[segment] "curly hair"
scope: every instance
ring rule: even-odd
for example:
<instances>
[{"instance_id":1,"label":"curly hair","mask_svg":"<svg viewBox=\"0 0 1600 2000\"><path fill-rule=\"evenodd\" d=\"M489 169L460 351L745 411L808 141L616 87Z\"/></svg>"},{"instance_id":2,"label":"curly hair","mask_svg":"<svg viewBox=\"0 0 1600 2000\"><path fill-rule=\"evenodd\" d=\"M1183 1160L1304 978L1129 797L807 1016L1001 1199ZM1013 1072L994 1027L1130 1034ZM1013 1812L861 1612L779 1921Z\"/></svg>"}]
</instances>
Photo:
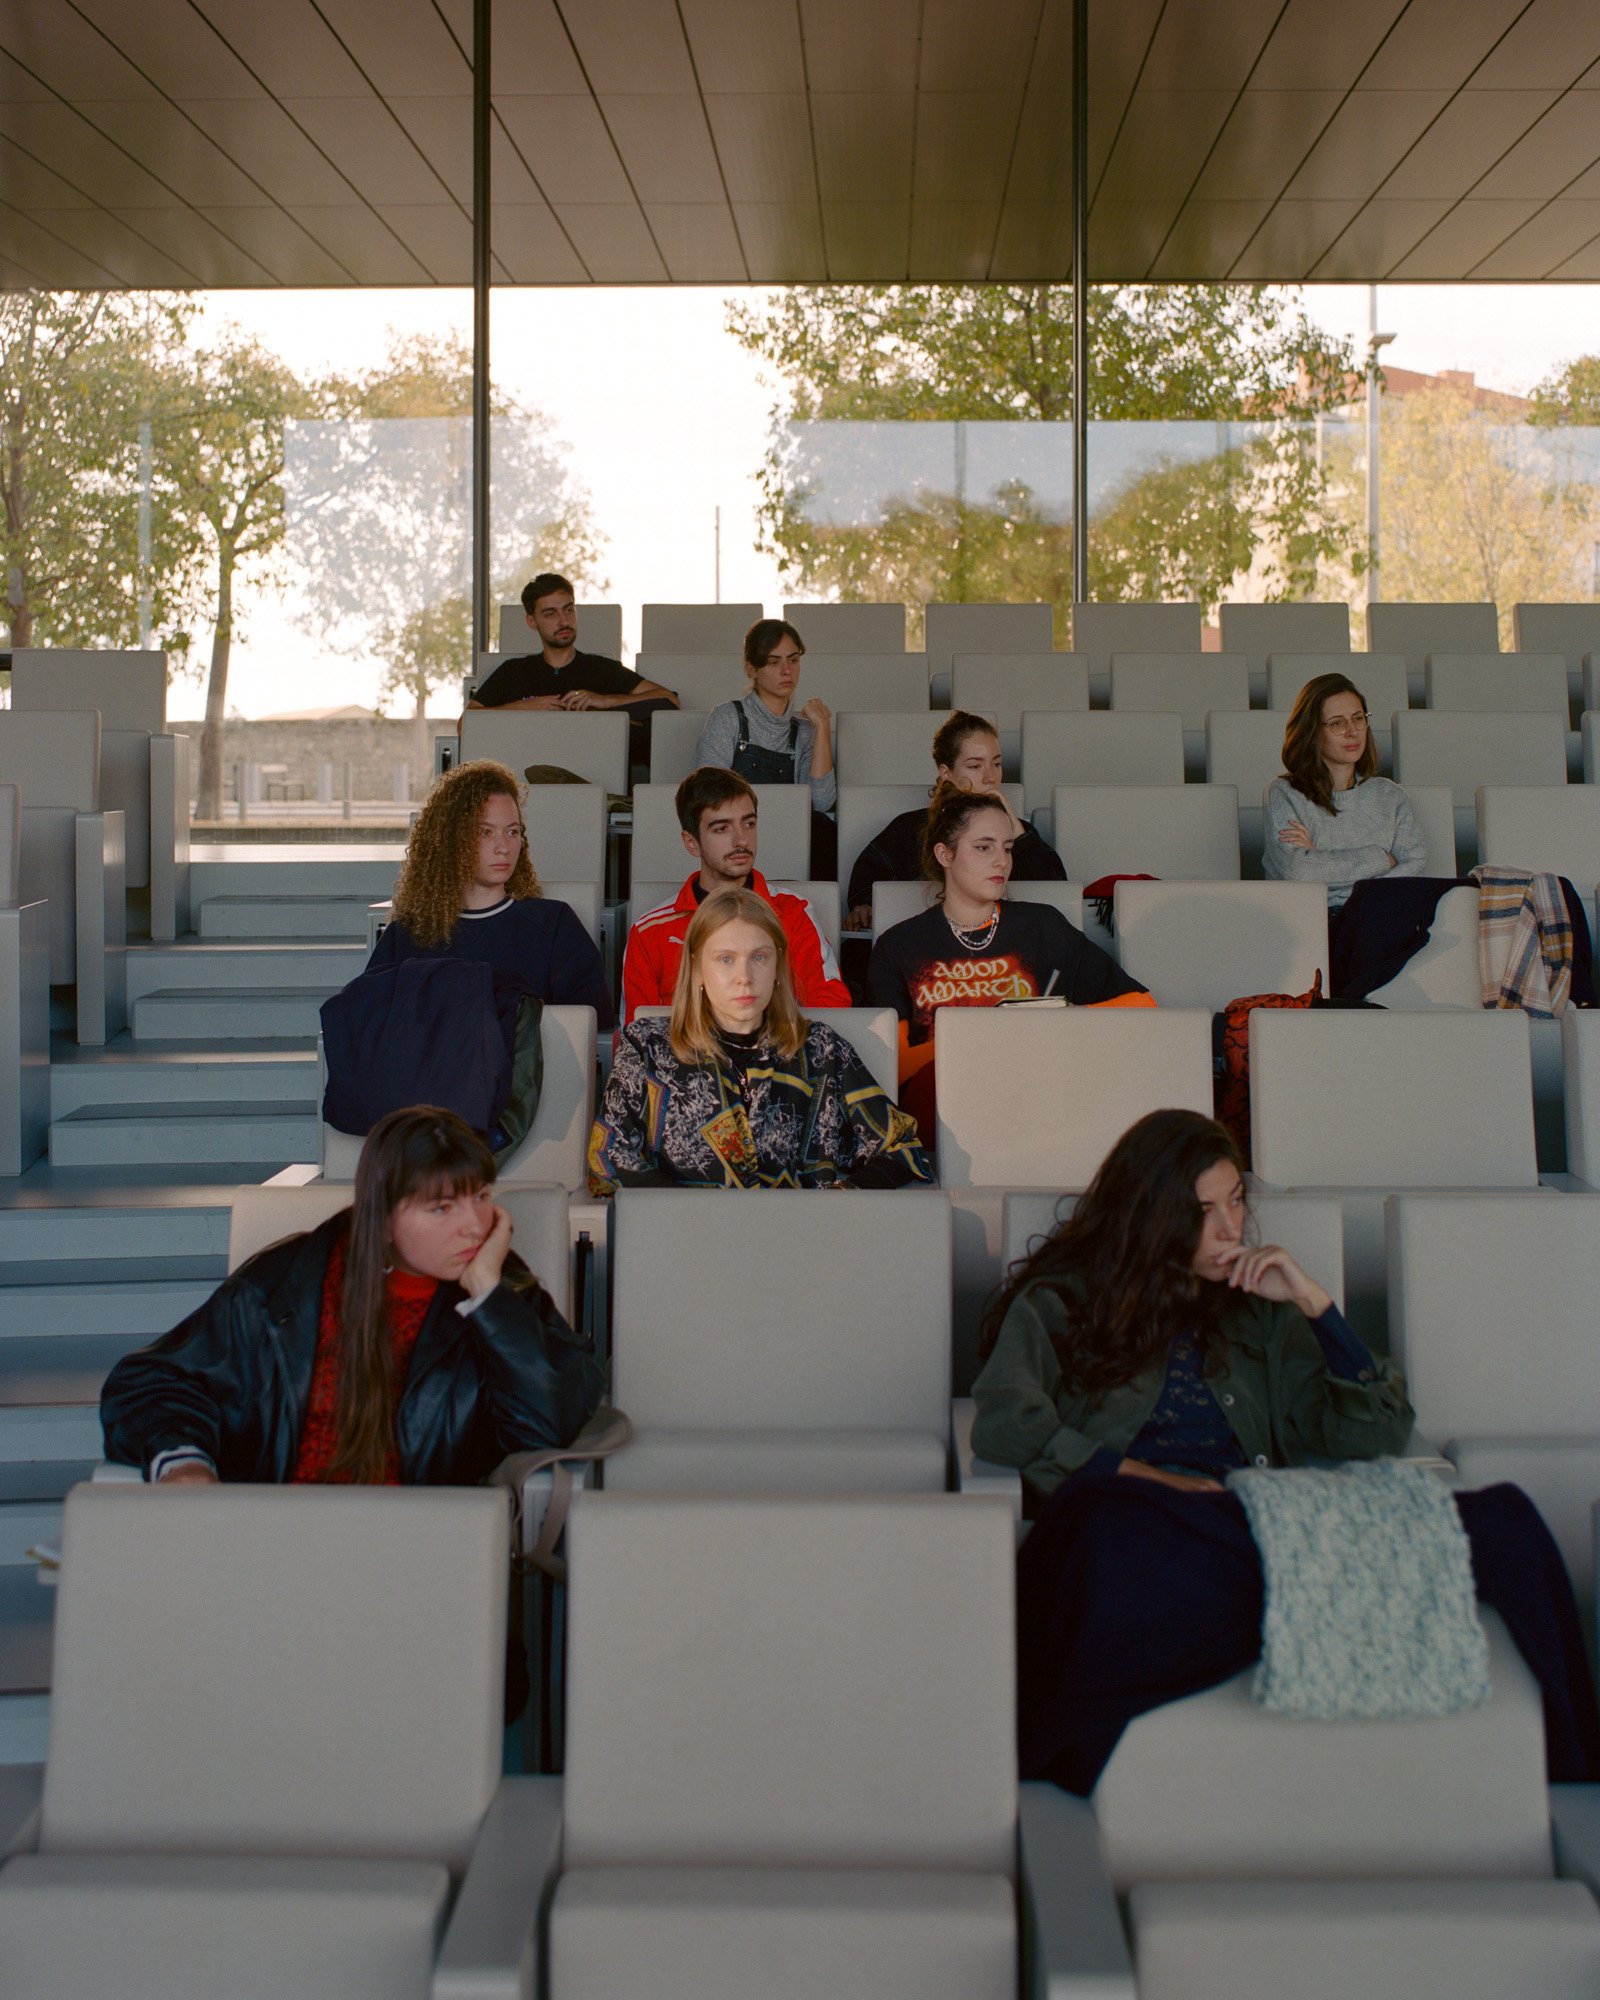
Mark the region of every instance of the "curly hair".
<instances>
[{"instance_id":1,"label":"curly hair","mask_svg":"<svg viewBox=\"0 0 1600 2000\"><path fill-rule=\"evenodd\" d=\"M520 811L525 792L509 768L490 760L475 760L457 766L437 780L413 826L392 902L393 919L404 924L417 944L428 950L448 943L459 922L464 891L475 875L482 815L491 797L510 796ZM541 896L542 890L525 842L504 888L516 901Z\"/></svg>"},{"instance_id":2,"label":"curly hair","mask_svg":"<svg viewBox=\"0 0 1600 2000\"><path fill-rule=\"evenodd\" d=\"M1232 1297L1227 1287L1197 1278L1191 1266L1204 1218L1194 1185L1209 1168L1224 1160L1243 1171L1237 1145L1222 1125L1194 1111L1169 1109L1148 1113L1125 1132L1108 1153L1070 1216L1012 1270L983 1317L979 1346L980 1359L992 1351L1006 1313L1020 1294L1038 1286L1056 1291L1065 1306L1066 1330L1053 1340L1066 1383L1084 1395L1100 1395L1126 1383L1162 1360L1175 1333L1190 1328L1197 1338L1204 1368L1211 1369L1222 1357L1221 1323Z\"/></svg>"},{"instance_id":3,"label":"curly hair","mask_svg":"<svg viewBox=\"0 0 1600 2000\"><path fill-rule=\"evenodd\" d=\"M1302 687L1288 716L1282 750L1284 773L1291 785L1312 803L1331 813L1334 809L1330 779L1320 746L1323 706L1328 699L1340 695L1352 696L1364 712L1367 706L1366 699L1352 681L1341 673L1328 673L1314 677ZM1369 725L1362 753L1355 767L1354 782L1358 783L1376 773L1378 761L1377 746Z\"/></svg>"}]
</instances>

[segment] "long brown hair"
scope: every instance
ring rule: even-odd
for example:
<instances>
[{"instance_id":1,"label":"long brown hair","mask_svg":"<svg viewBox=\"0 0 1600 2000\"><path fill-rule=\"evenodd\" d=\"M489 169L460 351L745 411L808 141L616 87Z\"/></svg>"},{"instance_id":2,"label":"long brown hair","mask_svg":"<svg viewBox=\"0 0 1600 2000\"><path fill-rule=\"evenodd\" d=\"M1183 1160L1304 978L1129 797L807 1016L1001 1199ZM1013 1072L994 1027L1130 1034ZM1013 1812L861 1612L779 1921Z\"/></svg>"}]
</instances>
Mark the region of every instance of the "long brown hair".
<instances>
[{"instance_id":1,"label":"long brown hair","mask_svg":"<svg viewBox=\"0 0 1600 2000\"><path fill-rule=\"evenodd\" d=\"M762 1021L763 1039L785 1057L793 1056L805 1042L808 1027L793 994L787 935L773 907L749 889L728 887L707 895L690 922L681 955L668 1030L671 1052L683 1063L708 1063L716 1060L718 1048L715 1019L705 997L699 959L714 933L730 922L743 921L764 931L776 951L776 981Z\"/></svg>"},{"instance_id":2,"label":"long brown hair","mask_svg":"<svg viewBox=\"0 0 1600 2000\"><path fill-rule=\"evenodd\" d=\"M395 1210L408 1198L469 1193L492 1184L497 1168L487 1144L456 1114L438 1107L416 1106L391 1112L375 1125L364 1144L356 1172L341 1299L340 1362L337 1407L338 1446L327 1476L356 1483L381 1483L394 1439L397 1386L394 1379L391 1330L385 1293L385 1273L392 1260L391 1223Z\"/></svg>"},{"instance_id":3,"label":"long brown hair","mask_svg":"<svg viewBox=\"0 0 1600 2000\"><path fill-rule=\"evenodd\" d=\"M1014 824L1010 806L1003 796L992 793L965 790L951 779L939 781L932 794L926 823L922 831L920 856L923 875L936 886L941 897L945 883L945 871L936 854L936 848L942 845L953 850L967 821L983 810L997 810Z\"/></svg>"},{"instance_id":4,"label":"long brown hair","mask_svg":"<svg viewBox=\"0 0 1600 2000\"><path fill-rule=\"evenodd\" d=\"M417 944L428 950L447 943L458 925L464 891L475 875L482 815L491 797L509 796L521 812L524 790L510 769L496 761L479 759L457 766L437 780L412 829L392 902L393 917L404 924ZM505 883L506 894L517 900L540 896L542 892L525 837L515 866Z\"/></svg>"},{"instance_id":5,"label":"long brown hair","mask_svg":"<svg viewBox=\"0 0 1600 2000\"><path fill-rule=\"evenodd\" d=\"M1066 1331L1054 1341L1065 1381L1081 1393L1098 1396L1131 1380L1163 1358L1176 1331L1193 1329L1206 1367L1220 1355L1220 1322L1231 1298L1227 1288L1196 1278L1191 1266L1204 1218L1194 1184L1210 1167L1224 1160L1243 1171L1238 1149L1225 1128L1214 1120L1188 1110L1164 1109L1140 1118L1111 1148L1070 1216L1013 1269L985 1313L980 1335L980 1359L992 1350L1005 1314L1020 1294L1037 1286L1057 1291L1066 1309Z\"/></svg>"},{"instance_id":6,"label":"long brown hair","mask_svg":"<svg viewBox=\"0 0 1600 2000\"><path fill-rule=\"evenodd\" d=\"M1329 698L1345 693L1355 698L1364 712L1367 707L1366 699L1351 680L1339 673L1328 673L1311 678L1301 689L1287 719L1282 751L1285 775L1296 790L1324 811L1335 811L1329 774L1321 753L1322 707ZM1369 724L1364 749L1355 767L1354 782L1358 783L1377 772L1378 750Z\"/></svg>"}]
</instances>

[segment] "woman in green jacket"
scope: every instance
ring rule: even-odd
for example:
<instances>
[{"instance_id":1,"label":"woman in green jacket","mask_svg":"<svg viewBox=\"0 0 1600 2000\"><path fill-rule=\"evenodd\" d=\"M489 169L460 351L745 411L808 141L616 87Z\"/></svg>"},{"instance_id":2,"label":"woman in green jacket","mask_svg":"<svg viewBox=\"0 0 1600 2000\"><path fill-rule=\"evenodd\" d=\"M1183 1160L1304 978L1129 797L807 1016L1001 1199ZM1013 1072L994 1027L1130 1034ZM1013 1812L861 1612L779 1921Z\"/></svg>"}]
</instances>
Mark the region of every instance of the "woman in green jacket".
<instances>
[{"instance_id":1,"label":"woman in green jacket","mask_svg":"<svg viewBox=\"0 0 1600 2000\"><path fill-rule=\"evenodd\" d=\"M984 1321L973 1445L979 1455L1020 1468L1034 1526L1021 1552L1017 1584L1022 1771L1088 1793L1127 1722L1144 1710L1212 1685L1246 1668L1259 1652L1263 1577L1242 1506L1223 1486L1231 1470L1384 1456L1402 1450L1414 1418L1400 1371L1366 1351L1322 1285L1282 1247L1252 1245L1241 1161L1224 1127L1191 1111L1149 1113L1118 1140L1071 1215L1014 1270ZM1499 1610L1544 1689L1551 1777L1588 1778L1600 1770L1600 1734L1572 1591L1548 1529L1516 1487L1456 1495L1481 1600Z\"/></svg>"}]
</instances>

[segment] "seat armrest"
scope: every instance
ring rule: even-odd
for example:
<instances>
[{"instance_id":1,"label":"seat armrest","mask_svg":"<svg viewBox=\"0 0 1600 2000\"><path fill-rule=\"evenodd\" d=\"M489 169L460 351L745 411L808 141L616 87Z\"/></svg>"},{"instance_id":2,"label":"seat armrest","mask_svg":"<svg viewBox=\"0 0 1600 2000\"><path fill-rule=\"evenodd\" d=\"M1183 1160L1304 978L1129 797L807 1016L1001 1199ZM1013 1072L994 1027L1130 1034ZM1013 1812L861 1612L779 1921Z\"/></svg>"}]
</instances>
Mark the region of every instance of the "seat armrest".
<instances>
[{"instance_id":1,"label":"seat armrest","mask_svg":"<svg viewBox=\"0 0 1600 2000\"><path fill-rule=\"evenodd\" d=\"M0 1766L0 1864L14 1856L37 1851L44 1772L43 1765Z\"/></svg>"},{"instance_id":2,"label":"seat armrest","mask_svg":"<svg viewBox=\"0 0 1600 2000\"><path fill-rule=\"evenodd\" d=\"M1135 2000L1136 1988L1128 1943L1106 1866L1092 1804L1046 1783L1023 1783L1019 1788L1019 1869L1025 2000Z\"/></svg>"},{"instance_id":3,"label":"seat armrest","mask_svg":"<svg viewBox=\"0 0 1600 2000\"><path fill-rule=\"evenodd\" d=\"M1550 1794L1556 1873L1560 1878L1582 1881L1600 1898L1600 1784L1552 1784Z\"/></svg>"},{"instance_id":4,"label":"seat armrest","mask_svg":"<svg viewBox=\"0 0 1600 2000\"><path fill-rule=\"evenodd\" d=\"M962 1493L989 1494L1009 1499L1015 1517L1020 1520L1022 1507L1021 1477L1019 1470L975 1457L972 1446L972 1433L975 1421L975 1401L970 1398L956 1398L951 1404L951 1436L956 1466L958 1490Z\"/></svg>"},{"instance_id":5,"label":"seat armrest","mask_svg":"<svg viewBox=\"0 0 1600 2000\"><path fill-rule=\"evenodd\" d=\"M521 1554L530 1554L538 1543L551 1502L554 1486L554 1468L546 1466L523 1475L520 1488L520 1516L522 1531ZM567 1464L573 1494L588 1489L593 1482L593 1462L577 1461Z\"/></svg>"},{"instance_id":6,"label":"seat armrest","mask_svg":"<svg viewBox=\"0 0 1600 2000\"><path fill-rule=\"evenodd\" d=\"M101 1461L95 1467L91 1475L91 1483L98 1484L131 1483L144 1484L144 1473L139 1466L114 1461Z\"/></svg>"},{"instance_id":7,"label":"seat armrest","mask_svg":"<svg viewBox=\"0 0 1600 2000\"><path fill-rule=\"evenodd\" d=\"M432 2000L531 2000L539 1986L537 1958L544 1912L560 1865L562 1786L560 1778L531 1776L503 1777L482 1823L449 1920L432 1981Z\"/></svg>"},{"instance_id":8,"label":"seat armrest","mask_svg":"<svg viewBox=\"0 0 1600 2000\"><path fill-rule=\"evenodd\" d=\"M1453 1478L1457 1470L1447 1453L1414 1427L1397 1456L1400 1462L1417 1465Z\"/></svg>"}]
</instances>

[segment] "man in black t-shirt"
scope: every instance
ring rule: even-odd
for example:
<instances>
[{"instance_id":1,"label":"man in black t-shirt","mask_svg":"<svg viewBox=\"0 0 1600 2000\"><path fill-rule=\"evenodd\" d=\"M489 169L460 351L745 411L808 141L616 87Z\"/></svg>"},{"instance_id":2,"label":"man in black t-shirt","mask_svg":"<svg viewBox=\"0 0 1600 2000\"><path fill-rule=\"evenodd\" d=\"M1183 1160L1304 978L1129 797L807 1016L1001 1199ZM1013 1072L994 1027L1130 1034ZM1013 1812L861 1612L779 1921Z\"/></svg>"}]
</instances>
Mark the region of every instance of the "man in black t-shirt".
<instances>
[{"instance_id":1,"label":"man in black t-shirt","mask_svg":"<svg viewBox=\"0 0 1600 2000\"><path fill-rule=\"evenodd\" d=\"M521 593L527 621L542 643L540 652L506 659L478 689L468 707L543 710L626 709L639 736L645 717L659 709L679 707L677 695L606 657L583 653L576 648L576 613L573 586L557 575L542 572Z\"/></svg>"}]
</instances>

